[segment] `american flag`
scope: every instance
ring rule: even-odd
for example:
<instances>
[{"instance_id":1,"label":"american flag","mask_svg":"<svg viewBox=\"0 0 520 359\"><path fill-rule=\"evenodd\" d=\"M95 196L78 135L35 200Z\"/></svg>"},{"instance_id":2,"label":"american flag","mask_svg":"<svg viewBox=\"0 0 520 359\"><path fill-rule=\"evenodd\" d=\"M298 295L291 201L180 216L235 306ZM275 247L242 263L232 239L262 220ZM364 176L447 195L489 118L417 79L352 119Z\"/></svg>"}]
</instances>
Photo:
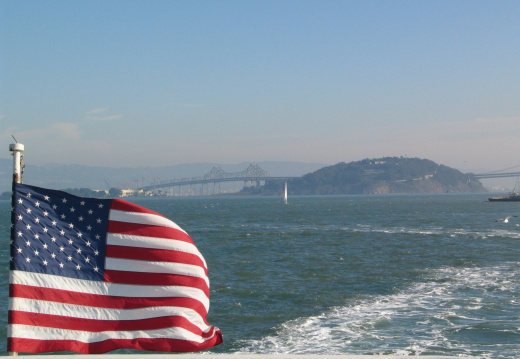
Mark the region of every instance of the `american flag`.
<instances>
[{"instance_id":1,"label":"american flag","mask_svg":"<svg viewBox=\"0 0 520 359\"><path fill-rule=\"evenodd\" d=\"M15 183L13 187L8 335L8 351L34 353L64 351L83 353L102 353L121 348L170 352L191 352L210 348L222 342L222 335L219 329L208 324L206 319L209 308L209 283L205 261L188 234L167 218L150 210L123 200L83 198L63 192Z\"/></svg>"}]
</instances>

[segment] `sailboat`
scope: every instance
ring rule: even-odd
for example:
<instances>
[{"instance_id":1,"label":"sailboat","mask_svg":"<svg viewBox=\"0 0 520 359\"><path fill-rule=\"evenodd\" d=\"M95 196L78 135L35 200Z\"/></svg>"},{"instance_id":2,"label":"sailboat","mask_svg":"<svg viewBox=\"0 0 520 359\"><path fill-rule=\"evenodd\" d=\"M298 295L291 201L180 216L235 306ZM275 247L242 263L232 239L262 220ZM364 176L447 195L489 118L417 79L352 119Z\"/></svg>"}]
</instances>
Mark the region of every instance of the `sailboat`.
<instances>
[{"instance_id":1,"label":"sailboat","mask_svg":"<svg viewBox=\"0 0 520 359\"><path fill-rule=\"evenodd\" d=\"M284 199L284 204L288 204L287 195L287 182L285 182L285 186Z\"/></svg>"}]
</instances>

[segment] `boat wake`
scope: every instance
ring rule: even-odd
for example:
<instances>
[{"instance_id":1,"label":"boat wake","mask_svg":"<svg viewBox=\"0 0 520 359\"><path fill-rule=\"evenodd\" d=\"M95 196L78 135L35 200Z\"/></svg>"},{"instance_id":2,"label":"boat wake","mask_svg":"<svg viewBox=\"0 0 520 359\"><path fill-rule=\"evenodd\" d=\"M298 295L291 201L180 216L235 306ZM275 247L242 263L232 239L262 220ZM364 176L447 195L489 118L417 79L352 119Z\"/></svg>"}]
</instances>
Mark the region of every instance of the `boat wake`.
<instances>
[{"instance_id":1,"label":"boat wake","mask_svg":"<svg viewBox=\"0 0 520 359\"><path fill-rule=\"evenodd\" d=\"M429 228L397 227L393 227L379 228L375 227L358 225L356 228L345 228L345 230L355 232L368 233L401 234L421 235L428 236L432 235L447 236L454 238L457 237L473 239L483 239L497 237L516 239L520 239L520 231L515 227L511 227L511 229L506 229L498 227L494 227L484 230L477 231L460 228L459 229L436 227Z\"/></svg>"},{"instance_id":2,"label":"boat wake","mask_svg":"<svg viewBox=\"0 0 520 359\"><path fill-rule=\"evenodd\" d=\"M520 349L520 324L518 316L512 318L509 313L520 313L520 262L511 262L499 266L483 268L441 268L426 274L423 281L393 295L360 297L349 301L345 306L335 307L322 315L292 320L281 325L276 334L257 340L244 341L239 353L289 354L340 354L363 355L422 355L476 356L494 358L505 358L514 356Z\"/></svg>"}]
</instances>

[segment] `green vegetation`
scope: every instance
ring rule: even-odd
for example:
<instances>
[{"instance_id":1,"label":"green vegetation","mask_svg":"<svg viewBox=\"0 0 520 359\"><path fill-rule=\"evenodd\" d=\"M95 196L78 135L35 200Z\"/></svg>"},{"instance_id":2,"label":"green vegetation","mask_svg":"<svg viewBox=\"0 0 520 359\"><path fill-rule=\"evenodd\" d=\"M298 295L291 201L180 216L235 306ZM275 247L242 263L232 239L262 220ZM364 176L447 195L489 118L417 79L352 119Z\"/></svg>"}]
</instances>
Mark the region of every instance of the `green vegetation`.
<instances>
[{"instance_id":1,"label":"green vegetation","mask_svg":"<svg viewBox=\"0 0 520 359\"><path fill-rule=\"evenodd\" d=\"M386 157L378 159L367 159L360 161L348 163L342 162L332 166L326 167L289 182L289 193L300 195L374 194L405 193L447 193L482 192L486 191L478 179L471 174L464 174L457 170L425 159L396 157ZM283 189L283 181L268 181L264 187L259 189L248 189L244 191L250 194L280 194Z\"/></svg>"}]
</instances>

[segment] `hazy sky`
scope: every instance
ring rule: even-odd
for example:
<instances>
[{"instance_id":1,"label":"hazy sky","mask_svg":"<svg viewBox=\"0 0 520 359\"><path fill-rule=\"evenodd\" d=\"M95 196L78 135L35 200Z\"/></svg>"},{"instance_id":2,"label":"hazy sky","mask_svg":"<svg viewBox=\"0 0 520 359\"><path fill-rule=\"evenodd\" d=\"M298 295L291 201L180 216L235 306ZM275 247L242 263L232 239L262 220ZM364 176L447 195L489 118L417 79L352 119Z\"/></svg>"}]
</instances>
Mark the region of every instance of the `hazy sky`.
<instances>
[{"instance_id":1,"label":"hazy sky","mask_svg":"<svg viewBox=\"0 0 520 359\"><path fill-rule=\"evenodd\" d=\"M9 158L8 146L14 136L26 146L25 159L28 164L58 163L109 166L158 166L197 162L239 163L270 160L316 162L331 164L384 156L422 157L462 170L486 169L495 170L520 164L520 1L459 1L455 0L409 1L325 1L260 0L214 1L136 1L124 0L54 1L0 0L0 146L0 157Z\"/></svg>"}]
</instances>

